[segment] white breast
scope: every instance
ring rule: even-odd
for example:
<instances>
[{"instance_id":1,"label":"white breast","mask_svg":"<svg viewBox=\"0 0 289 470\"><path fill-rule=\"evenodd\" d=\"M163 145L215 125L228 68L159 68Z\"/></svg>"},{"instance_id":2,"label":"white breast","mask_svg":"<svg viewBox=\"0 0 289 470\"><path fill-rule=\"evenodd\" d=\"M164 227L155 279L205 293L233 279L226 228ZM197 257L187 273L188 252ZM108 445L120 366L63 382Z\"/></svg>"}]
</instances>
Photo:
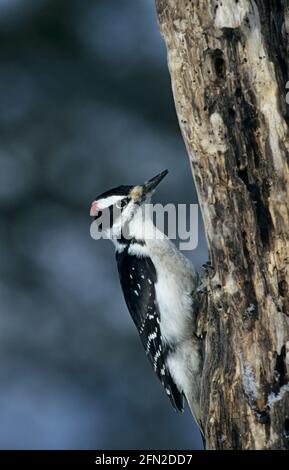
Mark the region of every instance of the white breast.
<instances>
[{"instance_id":1,"label":"white breast","mask_svg":"<svg viewBox=\"0 0 289 470\"><path fill-rule=\"evenodd\" d=\"M156 298L160 312L160 326L163 339L169 343L182 341L189 338L192 334L194 320L192 306L192 293L196 288L197 279L196 274L192 265L176 248L169 240L151 242L147 243L150 255L157 271Z\"/></svg>"},{"instance_id":2,"label":"white breast","mask_svg":"<svg viewBox=\"0 0 289 470\"><path fill-rule=\"evenodd\" d=\"M168 238L154 226L153 221L149 218L145 218L144 208L141 206L139 210L130 224L130 233L137 239L145 239L145 246L135 244L129 249L129 253L138 256L149 256L154 264L157 274L157 282L155 286L156 292L156 300L158 304L160 312L160 326L163 339L168 343L181 342L191 337L194 323L191 294L197 287L197 276L191 262L186 258L182 254Z\"/></svg>"}]
</instances>

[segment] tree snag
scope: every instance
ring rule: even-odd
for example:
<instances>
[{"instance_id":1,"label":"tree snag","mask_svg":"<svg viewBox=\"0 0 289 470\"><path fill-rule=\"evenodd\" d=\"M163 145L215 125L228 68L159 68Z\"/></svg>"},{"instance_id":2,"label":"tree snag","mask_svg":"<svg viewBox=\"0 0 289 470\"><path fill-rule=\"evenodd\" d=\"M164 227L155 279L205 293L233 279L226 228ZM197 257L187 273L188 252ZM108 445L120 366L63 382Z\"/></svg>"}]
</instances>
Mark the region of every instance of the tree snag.
<instances>
[{"instance_id":1,"label":"tree snag","mask_svg":"<svg viewBox=\"0 0 289 470\"><path fill-rule=\"evenodd\" d=\"M214 270L209 277L206 306L201 313L200 329L205 336L205 357L201 392L202 426L208 449L289 449L289 309L288 286L289 240L288 230L289 174L288 170L289 152L288 128L289 120L289 107L286 103L286 83L289 79L288 66L289 2L283 0L156 0L159 24L166 43L175 104L182 133L189 156L198 193L208 242L210 257Z\"/></svg>"}]
</instances>

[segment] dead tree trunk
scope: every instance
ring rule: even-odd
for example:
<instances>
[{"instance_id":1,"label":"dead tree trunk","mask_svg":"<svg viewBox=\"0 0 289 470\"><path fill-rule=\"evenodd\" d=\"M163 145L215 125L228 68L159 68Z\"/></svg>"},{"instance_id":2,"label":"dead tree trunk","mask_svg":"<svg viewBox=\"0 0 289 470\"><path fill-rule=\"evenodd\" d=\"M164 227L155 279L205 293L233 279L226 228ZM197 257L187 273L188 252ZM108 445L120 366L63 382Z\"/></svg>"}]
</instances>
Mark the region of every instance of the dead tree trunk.
<instances>
[{"instance_id":1,"label":"dead tree trunk","mask_svg":"<svg viewBox=\"0 0 289 470\"><path fill-rule=\"evenodd\" d=\"M201 328L206 334L206 350L201 392L202 424L208 449L289 449L289 300L288 295L289 237L288 233L289 175L288 169L289 153L288 127L289 121L289 107L286 103L286 83L289 79L288 66L289 3L285 0L156 0L159 24L166 43L175 104L182 133L188 152L197 189L208 241L210 255L214 270L208 282L207 308L202 312Z\"/></svg>"}]
</instances>

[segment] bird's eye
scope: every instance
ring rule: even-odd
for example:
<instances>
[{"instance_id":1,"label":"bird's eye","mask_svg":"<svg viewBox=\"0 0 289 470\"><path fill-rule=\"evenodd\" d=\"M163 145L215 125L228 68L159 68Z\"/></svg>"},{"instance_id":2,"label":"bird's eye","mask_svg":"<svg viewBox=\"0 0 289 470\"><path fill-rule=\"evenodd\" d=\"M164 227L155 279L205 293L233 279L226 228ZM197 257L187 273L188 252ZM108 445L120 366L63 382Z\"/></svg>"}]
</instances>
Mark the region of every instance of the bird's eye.
<instances>
[{"instance_id":1,"label":"bird's eye","mask_svg":"<svg viewBox=\"0 0 289 470\"><path fill-rule=\"evenodd\" d=\"M102 211L98 211L98 212L94 218L94 220L96 220L102 216Z\"/></svg>"},{"instance_id":2,"label":"bird's eye","mask_svg":"<svg viewBox=\"0 0 289 470\"><path fill-rule=\"evenodd\" d=\"M116 203L116 207L119 209L123 209L128 203L127 199L123 199L121 200Z\"/></svg>"}]
</instances>

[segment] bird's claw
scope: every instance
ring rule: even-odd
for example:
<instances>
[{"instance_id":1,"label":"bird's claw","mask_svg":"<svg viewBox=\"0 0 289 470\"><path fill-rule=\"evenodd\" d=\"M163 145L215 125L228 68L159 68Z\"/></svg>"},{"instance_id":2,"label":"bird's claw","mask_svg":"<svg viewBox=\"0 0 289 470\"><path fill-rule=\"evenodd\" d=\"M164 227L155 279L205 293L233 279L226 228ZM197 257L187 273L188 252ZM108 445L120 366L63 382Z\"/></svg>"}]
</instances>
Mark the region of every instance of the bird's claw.
<instances>
[{"instance_id":1,"label":"bird's claw","mask_svg":"<svg viewBox=\"0 0 289 470\"><path fill-rule=\"evenodd\" d=\"M207 291L207 284L205 280L203 279L201 283L197 289L197 293L198 293L202 294L207 293L208 289Z\"/></svg>"},{"instance_id":2,"label":"bird's claw","mask_svg":"<svg viewBox=\"0 0 289 470\"><path fill-rule=\"evenodd\" d=\"M208 261L202 265L203 270L206 271L210 271L214 270L214 268L210 261Z\"/></svg>"}]
</instances>

